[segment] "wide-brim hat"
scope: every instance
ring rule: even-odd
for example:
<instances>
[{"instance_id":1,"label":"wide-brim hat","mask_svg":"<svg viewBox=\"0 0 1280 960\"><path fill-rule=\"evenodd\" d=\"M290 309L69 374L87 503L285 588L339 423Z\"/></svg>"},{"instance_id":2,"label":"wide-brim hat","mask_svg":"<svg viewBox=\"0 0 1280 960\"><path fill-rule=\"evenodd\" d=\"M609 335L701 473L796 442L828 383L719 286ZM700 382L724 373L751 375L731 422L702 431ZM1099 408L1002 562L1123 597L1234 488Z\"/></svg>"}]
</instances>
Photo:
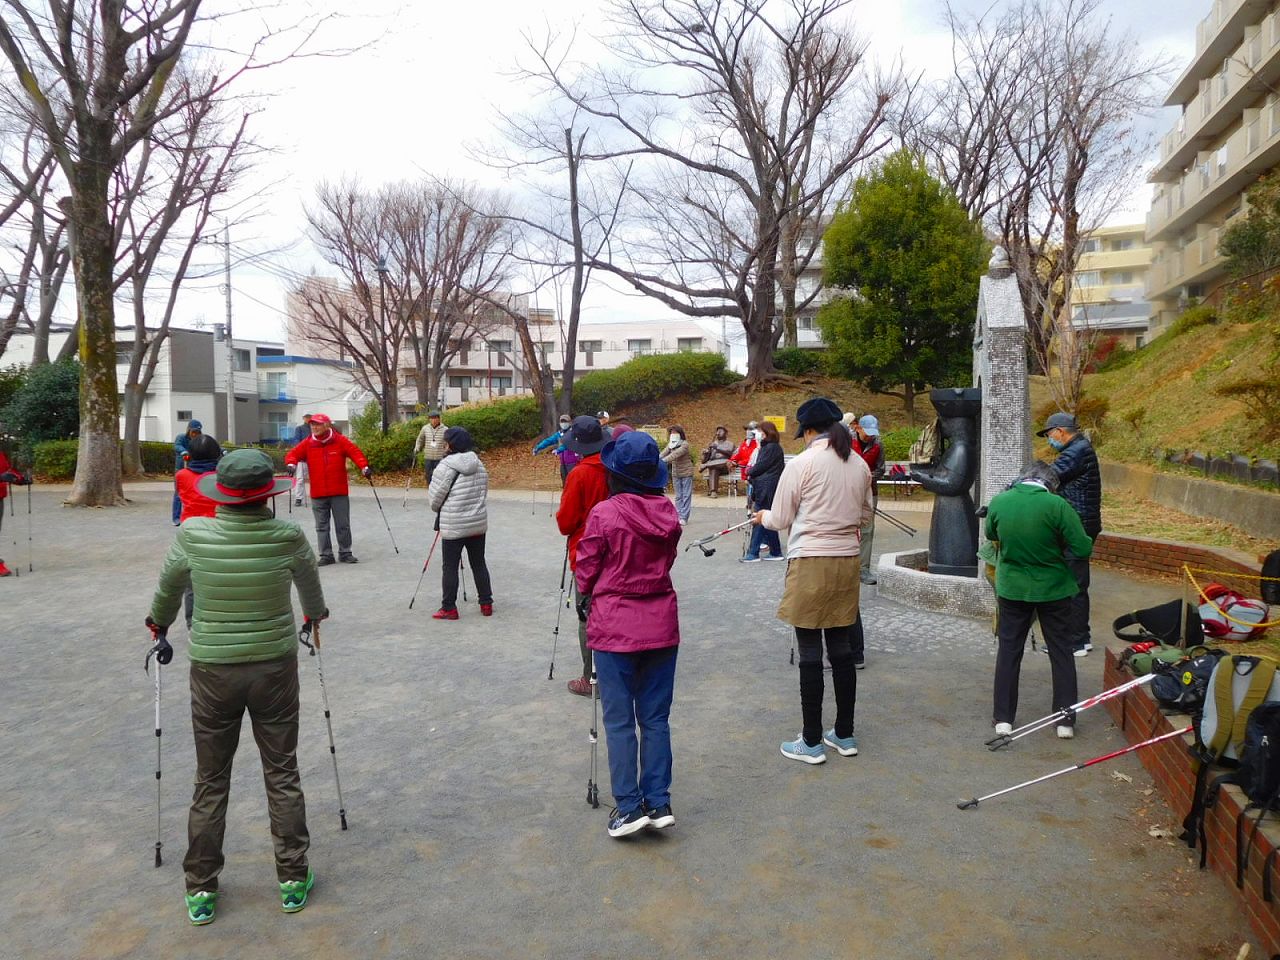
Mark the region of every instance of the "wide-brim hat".
<instances>
[{"instance_id":1,"label":"wide-brim hat","mask_svg":"<svg viewBox=\"0 0 1280 960\"><path fill-rule=\"evenodd\" d=\"M199 493L219 504L230 505L241 505L259 502L289 491L293 482L290 477L275 477L273 461L262 451L255 449L239 449L226 454L219 462L216 471L204 474L197 480L196 487Z\"/></svg>"},{"instance_id":2,"label":"wide-brim hat","mask_svg":"<svg viewBox=\"0 0 1280 960\"><path fill-rule=\"evenodd\" d=\"M562 436L562 442L565 448L583 457L600 452L608 441L600 421L594 417L584 415L574 419L566 432Z\"/></svg>"},{"instance_id":3,"label":"wide-brim hat","mask_svg":"<svg viewBox=\"0 0 1280 960\"><path fill-rule=\"evenodd\" d=\"M1061 412L1056 412L1047 418L1044 428L1036 432L1037 436L1042 437L1046 436L1051 430L1059 428L1066 428L1074 431L1079 429L1077 423L1075 416L1069 413Z\"/></svg>"},{"instance_id":4,"label":"wide-brim hat","mask_svg":"<svg viewBox=\"0 0 1280 960\"><path fill-rule=\"evenodd\" d=\"M661 460L657 443L648 433L632 430L606 442L601 453L601 461L607 470L641 486L659 491L664 490L667 484L668 472L666 463Z\"/></svg>"},{"instance_id":5,"label":"wide-brim hat","mask_svg":"<svg viewBox=\"0 0 1280 960\"><path fill-rule=\"evenodd\" d=\"M817 397L807 401L798 408L796 413L797 425L796 439L802 438L806 429L822 428L842 420L843 414L840 408L830 399L823 397Z\"/></svg>"}]
</instances>

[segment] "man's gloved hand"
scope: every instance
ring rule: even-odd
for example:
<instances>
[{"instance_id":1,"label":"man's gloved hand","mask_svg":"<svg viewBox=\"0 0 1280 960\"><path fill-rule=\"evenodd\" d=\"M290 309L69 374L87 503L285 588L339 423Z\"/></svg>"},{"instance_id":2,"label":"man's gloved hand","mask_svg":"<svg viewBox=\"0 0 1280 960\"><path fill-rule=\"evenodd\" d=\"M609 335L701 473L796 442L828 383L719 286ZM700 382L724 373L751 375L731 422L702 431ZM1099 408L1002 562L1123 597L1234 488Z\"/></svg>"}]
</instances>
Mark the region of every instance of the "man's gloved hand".
<instances>
[{"instance_id":1,"label":"man's gloved hand","mask_svg":"<svg viewBox=\"0 0 1280 960\"><path fill-rule=\"evenodd\" d=\"M173 650L167 639L167 627L160 627L149 614L144 621L145 626L150 630L154 644L152 649L148 654L148 662L152 653L154 652L157 662L162 665L166 665L171 662L173 655Z\"/></svg>"},{"instance_id":2,"label":"man's gloved hand","mask_svg":"<svg viewBox=\"0 0 1280 960\"><path fill-rule=\"evenodd\" d=\"M578 618L582 623L587 623L591 601L591 595L584 595L579 597L576 603L575 608Z\"/></svg>"},{"instance_id":3,"label":"man's gloved hand","mask_svg":"<svg viewBox=\"0 0 1280 960\"><path fill-rule=\"evenodd\" d=\"M373 473L371 467L367 466L361 470L362 476L367 479L371 479Z\"/></svg>"},{"instance_id":4,"label":"man's gloved hand","mask_svg":"<svg viewBox=\"0 0 1280 960\"><path fill-rule=\"evenodd\" d=\"M304 626L311 623L326 620L330 615L327 606L321 615L313 618L304 614Z\"/></svg>"},{"instance_id":5,"label":"man's gloved hand","mask_svg":"<svg viewBox=\"0 0 1280 960\"><path fill-rule=\"evenodd\" d=\"M296 473L296 469L297 469L295 464L287 464L285 468L286 471L289 476L294 476Z\"/></svg>"}]
</instances>

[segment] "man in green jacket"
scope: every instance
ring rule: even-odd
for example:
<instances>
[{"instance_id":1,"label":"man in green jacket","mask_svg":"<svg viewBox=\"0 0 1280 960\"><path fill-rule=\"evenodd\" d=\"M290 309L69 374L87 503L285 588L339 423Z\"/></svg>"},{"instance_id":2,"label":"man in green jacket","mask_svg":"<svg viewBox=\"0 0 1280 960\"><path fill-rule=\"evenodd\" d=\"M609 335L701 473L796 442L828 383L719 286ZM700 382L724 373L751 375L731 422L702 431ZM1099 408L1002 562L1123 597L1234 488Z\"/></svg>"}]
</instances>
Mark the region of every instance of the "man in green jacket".
<instances>
[{"instance_id":1,"label":"man in green jacket","mask_svg":"<svg viewBox=\"0 0 1280 960\"><path fill-rule=\"evenodd\" d=\"M290 490L289 478L274 478L271 460L260 450L242 449L223 456L216 471L201 476L196 488L218 504L216 516L191 518L181 526L166 558L147 622L161 640L178 613L186 586L193 587L195 602L189 649L192 722L196 754L195 790L189 817L189 846L184 863L189 920L196 925L212 922L223 860L222 848L232 766L244 714L247 709L263 766L282 907L287 913L302 910L315 879L307 860L309 839L296 753L299 710L297 639L290 590L296 584L306 621L327 617L315 556L298 524L274 518L267 500Z\"/></svg>"},{"instance_id":2,"label":"man in green jacket","mask_svg":"<svg viewBox=\"0 0 1280 960\"><path fill-rule=\"evenodd\" d=\"M1077 680L1072 645L1071 601L1078 591L1076 579L1064 558L1064 548L1081 559L1091 555L1093 542L1085 532L1079 516L1067 501L1056 494L1059 480L1050 466L1037 461L1025 470L1013 486L990 500L985 525L986 538L998 544L995 584L998 606L998 647L994 684L994 722L997 735L1012 732L1017 707L1019 674L1026 638L1034 618L1039 620L1050 658L1052 679L1052 706L1055 711L1077 702ZM1057 735L1066 740L1074 736L1074 717L1057 727Z\"/></svg>"}]
</instances>

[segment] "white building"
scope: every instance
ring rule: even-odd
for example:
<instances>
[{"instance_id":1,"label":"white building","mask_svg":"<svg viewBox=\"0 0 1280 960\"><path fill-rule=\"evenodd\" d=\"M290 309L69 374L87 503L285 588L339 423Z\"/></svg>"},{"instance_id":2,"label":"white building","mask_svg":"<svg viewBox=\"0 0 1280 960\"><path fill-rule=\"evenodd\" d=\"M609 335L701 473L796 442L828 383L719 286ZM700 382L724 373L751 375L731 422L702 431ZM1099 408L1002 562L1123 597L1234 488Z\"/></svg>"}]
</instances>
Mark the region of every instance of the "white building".
<instances>
[{"instance_id":1,"label":"white building","mask_svg":"<svg viewBox=\"0 0 1280 960\"><path fill-rule=\"evenodd\" d=\"M233 443L252 443L289 438L303 413L327 413L341 429L348 425L352 414L363 409L371 397L353 382L350 362L287 356L282 343L233 338L230 354L218 324L214 331L171 329L160 351L157 368L145 396L139 426L139 440L169 442L193 419L202 421L207 432L220 440L227 440L227 370L229 358L236 406ZM117 381L122 400L132 346L133 326L119 326L117 330ZM29 364L34 340L28 332L15 332L2 359L5 364ZM71 331L66 326L51 329L49 351L55 355Z\"/></svg>"}]
</instances>

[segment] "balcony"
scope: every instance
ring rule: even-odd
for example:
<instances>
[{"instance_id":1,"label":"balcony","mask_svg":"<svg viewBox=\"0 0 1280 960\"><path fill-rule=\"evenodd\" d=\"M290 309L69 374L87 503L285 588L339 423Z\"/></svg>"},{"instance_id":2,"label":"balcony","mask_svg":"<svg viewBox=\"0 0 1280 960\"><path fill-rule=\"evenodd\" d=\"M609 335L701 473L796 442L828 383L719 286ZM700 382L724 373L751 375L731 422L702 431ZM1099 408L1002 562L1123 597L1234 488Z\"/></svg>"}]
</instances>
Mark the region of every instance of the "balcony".
<instances>
[{"instance_id":1,"label":"balcony","mask_svg":"<svg viewBox=\"0 0 1280 960\"><path fill-rule=\"evenodd\" d=\"M258 383L258 398L260 402L273 403L296 404L298 400L296 383L287 380L269 379L260 377Z\"/></svg>"},{"instance_id":2,"label":"balcony","mask_svg":"<svg viewBox=\"0 0 1280 960\"><path fill-rule=\"evenodd\" d=\"M1179 180L1161 188L1155 197L1147 221L1147 241L1169 241L1195 223L1204 219L1233 196L1239 194L1259 176L1280 163L1280 97L1264 111L1259 111L1234 133L1220 149L1201 155L1201 162Z\"/></svg>"},{"instance_id":3,"label":"balcony","mask_svg":"<svg viewBox=\"0 0 1280 960\"><path fill-rule=\"evenodd\" d=\"M1195 93L1201 79L1216 68L1240 43L1247 27L1263 19L1267 12L1270 0L1215 0L1209 14L1198 24L1196 34L1196 52L1190 62L1171 88L1165 102L1166 107L1188 102Z\"/></svg>"},{"instance_id":4,"label":"balcony","mask_svg":"<svg viewBox=\"0 0 1280 960\"><path fill-rule=\"evenodd\" d=\"M1166 134L1161 143L1161 159L1149 177L1152 182L1168 182L1176 180L1184 169L1195 161L1196 154L1238 119L1244 109L1267 91L1275 89L1280 80L1280 9L1269 16L1229 54L1227 69L1199 82L1200 91L1186 105L1178 127Z\"/></svg>"}]
</instances>

